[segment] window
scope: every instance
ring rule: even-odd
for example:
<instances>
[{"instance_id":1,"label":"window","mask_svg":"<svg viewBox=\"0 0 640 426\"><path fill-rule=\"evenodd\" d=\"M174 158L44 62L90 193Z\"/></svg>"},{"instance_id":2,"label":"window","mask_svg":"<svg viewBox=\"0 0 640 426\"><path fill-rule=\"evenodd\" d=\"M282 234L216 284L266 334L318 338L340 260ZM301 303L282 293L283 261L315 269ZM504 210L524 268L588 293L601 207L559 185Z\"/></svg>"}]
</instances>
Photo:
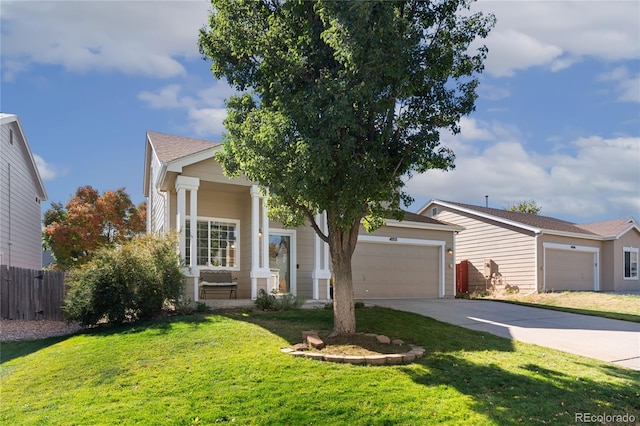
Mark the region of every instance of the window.
<instances>
[{"instance_id":1,"label":"window","mask_svg":"<svg viewBox=\"0 0 640 426\"><path fill-rule=\"evenodd\" d=\"M214 269L239 269L239 264L237 256L238 248L239 222L231 220L205 219L200 218L197 222L195 235L196 239L196 264ZM186 264L190 264L191 255L190 251L191 239L192 234L190 221L187 219L185 228L186 234Z\"/></svg>"},{"instance_id":2,"label":"window","mask_svg":"<svg viewBox=\"0 0 640 426\"><path fill-rule=\"evenodd\" d=\"M624 263L624 279L638 279L638 261L640 249L639 248L623 247Z\"/></svg>"},{"instance_id":3,"label":"window","mask_svg":"<svg viewBox=\"0 0 640 426\"><path fill-rule=\"evenodd\" d=\"M11 129L9 129L9 142L12 146L13 144L13 130Z\"/></svg>"},{"instance_id":4,"label":"window","mask_svg":"<svg viewBox=\"0 0 640 426\"><path fill-rule=\"evenodd\" d=\"M434 218L437 216L438 212L438 211L437 207L433 207L431 211L431 217Z\"/></svg>"}]
</instances>

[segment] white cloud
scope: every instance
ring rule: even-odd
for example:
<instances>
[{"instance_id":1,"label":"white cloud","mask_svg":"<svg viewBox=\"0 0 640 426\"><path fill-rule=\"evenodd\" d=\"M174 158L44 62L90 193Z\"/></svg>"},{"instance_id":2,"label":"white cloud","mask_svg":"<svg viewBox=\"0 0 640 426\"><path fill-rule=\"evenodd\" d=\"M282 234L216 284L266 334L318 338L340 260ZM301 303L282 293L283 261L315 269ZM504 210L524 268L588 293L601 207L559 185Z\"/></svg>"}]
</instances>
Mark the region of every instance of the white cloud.
<instances>
[{"instance_id":1,"label":"white cloud","mask_svg":"<svg viewBox=\"0 0 640 426\"><path fill-rule=\"evenodd\" d=\"M225 101L234 93L233 89L221 81L217 81L210 87L192 90L191 95L183 94L189 90L178 84L167 85L153 92L145 91L138 94L138 98L152 108L157 109L180 109L186 112L189 125L199 136L220 135L225 131L223 122L227 115Z\"/></svg>"},{"instance_id":2,"label":"white cloud","mask_svg":"<svg viewBox=\"0 0 640 426\"><path fill-rule=\"evenodd\" d=\"M636 137L605 138L598 136L580 138L570 142L572 154L537 154L528 150L517 132L509 134L509 127L494 123L484 129L494 134L495 142L480 151L476 143L452 137L443 138L443 142L454 149L457 155L456 168L452 172L431 171L414 177L407 185L407 189L415 198L426 201L432 198L484 205L484 195L490 195L490 206L501 208L518 201L534 199L543 207L542 214L575 221L588 220L592 218L611 218L632 215L637 216L640 212L640 138Z\"/></svg>"},{"instance_id":3,"label":"white cloud","mask_svg":"<svg viewBox=\"0 0 640 426\"><path fill-rule=\"evenodd\" d=\"M557 58L562 54L562 50L555 45L543 43L530 36L523 33L509 29L505 31L498 31L490 33L486 41L487 46L489 46L490 52L485 63L485 66L488 72L497 77L511 76L514 75L515 71L539 65L548 64Z\"/></svg>"},{"instance_id":4,"label":"white cloud","mask_svg":"<svg viewBox=\"0 0 640 426\"><path fill-rule=\"evenodd\" d=\"M640 73L632 76L627 68L623 66L620 66L599 75L598 80L606 82L615 82L615 91L617 92L618 96L617 100L621 102L640 102Z\"/></svg>"},{"instance_id":5,"label":"white cloud","mask_svg":"<svg viewBox=\"0 0 640 426\"><path fill-rule=\"evenodd\" d=\"M67 171L47 162L40 156L36 154L33 154L34 160L40 176L43 181L47 181L52 180L59 176L67 174Z\"/></svg>"},{"instance_id":6,"label":"white cloud","mask_svg":"<svg viewBox=\"0 0 640 426\"><path fill-rule=\"evenodd\" d=\"M494 13L498 22L487 39L482 42L489 47L489 55L486 64L486 72L495 76L512 76L516 71L535 66L540 66L556 71L566 68L585 57L590 57L609 62L624 60L633 60L640 57L640 40L637 36L640 32L640 3L633 1L548 1L526 2L480 1L472 5L473 9Z\"/></svg>"},{"instance_id":7,"label":"white cloud","mask_svg":"<svg viewBox=\"0 0 640 426\"><path fill-rule=\"evenodd\" d=\"M194 108L189 110L189 119L191 127L195 130L198 135L203 135L222 134L225 130L223 122L227 114L226 108L204 108L198 109Z\"/></svg>"},{"instance_id":8,"label":"white cloud","mask_svg":"<svg viewBox=\"0 0 640 426\"><path fill-rule=\"evenodd\" d=\"M69 70L80 72L91 70L114 71L152 76L163 78L184 74L185 69L178 59L198 57L197 38L198 29L206 23L209 4L204 1L98 1L70 2L66 1L24 2L3 1L1 5L2 25L2 52L5 77L11 79L33 63L59 65Z\"/></svg>"}]
</instances>

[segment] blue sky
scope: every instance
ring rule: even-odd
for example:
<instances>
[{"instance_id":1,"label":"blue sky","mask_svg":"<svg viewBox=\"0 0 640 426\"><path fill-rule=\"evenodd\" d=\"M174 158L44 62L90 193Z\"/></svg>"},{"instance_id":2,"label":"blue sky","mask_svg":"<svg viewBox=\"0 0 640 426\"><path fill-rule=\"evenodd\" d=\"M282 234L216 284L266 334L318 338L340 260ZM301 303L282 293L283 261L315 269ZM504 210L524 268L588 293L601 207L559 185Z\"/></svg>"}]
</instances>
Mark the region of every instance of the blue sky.
<instances>
[{"instance_id":1,"label":"blue sky","mask_svg":"<svg viewBox=\"0 0 640 426\"><path fill-rule=\"evenodd\" d=\"M631 216L640 219L640 1L589 1L479 1L473 8L494 13L499 22L486 41L490 53L481 80L477 110L461 122L462 133L456 136L443 133L441 142L455 151L457 168L451 172L434 171L415 176L406 186L416 201L408 210L415 211L432 198L483 205L488 194L490 206L500 208L522 200L535 199L545 215L581 223ZM91 185L102 191L125 186L135 202L143 201L142 188L145 132L149 130L218 141L223 131L224 101L233 91L223 82L215 81L197 51L197 30L207 22L207 1L1 1L0 6L1 25L0 58L0 110L19 115L51 201L66 202L79 186Z\"/></svg>"}]
</instances>

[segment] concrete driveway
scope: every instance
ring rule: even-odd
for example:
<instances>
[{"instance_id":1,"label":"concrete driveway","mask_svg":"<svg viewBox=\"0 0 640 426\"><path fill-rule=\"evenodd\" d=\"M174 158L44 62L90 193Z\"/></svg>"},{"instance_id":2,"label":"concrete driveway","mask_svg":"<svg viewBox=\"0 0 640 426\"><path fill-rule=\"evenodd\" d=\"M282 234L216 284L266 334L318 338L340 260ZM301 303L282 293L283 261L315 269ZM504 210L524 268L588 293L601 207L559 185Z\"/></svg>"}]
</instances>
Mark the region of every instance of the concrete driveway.
<instances>
[{"instance_id":1,"label":"concrete driveway","mask_svg":"<svg viewBox=\"0 0 640 426\"><path fill-rule=\"evenodd\" d=\"M640 371L640 324L631 322L601 318L497 302L456 299L377 299L367 301L367 303L420 314L444 322L475 330L488 332L498 336L572 353L605 361Z\"/></svg>"}]
</instances>

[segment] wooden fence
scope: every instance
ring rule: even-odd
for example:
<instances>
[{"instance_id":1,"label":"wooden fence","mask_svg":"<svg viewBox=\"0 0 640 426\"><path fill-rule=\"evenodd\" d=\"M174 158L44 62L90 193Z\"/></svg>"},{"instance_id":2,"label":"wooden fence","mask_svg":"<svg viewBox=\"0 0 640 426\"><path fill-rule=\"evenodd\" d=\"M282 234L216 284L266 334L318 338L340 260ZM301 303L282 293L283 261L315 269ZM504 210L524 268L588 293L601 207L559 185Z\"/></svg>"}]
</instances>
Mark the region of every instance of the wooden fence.
<instances>
[{"instance_id":1,"label":"wooden fence","mask_svg":"<svg viewBox=\"0 0 640 426\"><path fill-rule=\"evenodd\" d=\"M61 308L63 303L65 289L64 282L64 271L34 270L0 265L0 317L7 319L34 320L64 320L64 315Z\"/></svg>"}]
</instances>

